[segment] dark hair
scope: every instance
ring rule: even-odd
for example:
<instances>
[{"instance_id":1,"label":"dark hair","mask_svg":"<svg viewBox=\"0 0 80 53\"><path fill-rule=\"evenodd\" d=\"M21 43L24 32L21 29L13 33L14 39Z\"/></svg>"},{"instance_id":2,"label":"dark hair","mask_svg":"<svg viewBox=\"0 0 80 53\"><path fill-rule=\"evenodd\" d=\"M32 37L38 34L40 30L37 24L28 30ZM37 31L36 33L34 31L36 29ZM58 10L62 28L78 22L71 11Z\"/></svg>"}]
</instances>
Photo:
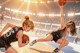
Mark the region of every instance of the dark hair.
<instances>
[{"instance_id":1,"label":"dark hair","mask_svg":"<svg viewBox=\"0 0 80 53\"><path fill-rule=\"evenodd\" d=\"M67 29L69 26L71 30L70 32L72 35L76 34L76 30L75 23L74 22L70 20L70 22L69 20L66 24Z\"/></svg>"},{"instance_id":2,"label":"dark hair","mask_svg":"<svg viewBox=\"0 0 80 53\"><path fill-rule=\"evenodd\" d=\"M27 27L30 27L33 31L34 27L34 23L30 20L29 21L29 17L27 16L25 16L25 21L24 19L23 25L24 27L24 23Z\"/></svg>"}]
</instances>

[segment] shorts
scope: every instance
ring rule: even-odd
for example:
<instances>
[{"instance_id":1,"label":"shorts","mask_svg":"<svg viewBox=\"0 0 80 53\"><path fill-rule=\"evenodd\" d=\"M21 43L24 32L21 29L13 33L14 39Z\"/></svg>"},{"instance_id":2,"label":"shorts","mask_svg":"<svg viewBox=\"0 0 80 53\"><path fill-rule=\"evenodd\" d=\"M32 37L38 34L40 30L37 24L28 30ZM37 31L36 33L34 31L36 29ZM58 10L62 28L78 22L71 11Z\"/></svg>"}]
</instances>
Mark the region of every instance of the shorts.
<instances>
[{"instance_id":1,"label":"shorts","mask_svg":"<svg viewBox=\"0 0 80 53\"><path fill-rule=\"evenodd\" d=\"M6 50L9 46L10 48L10 44L6 44L6 43L1 37L0 39L0 48L5 48Z\"/></svg>"},{"instance_id":2,"label":"shorts","mask_svg":"<svg viewBox=\"0 0 80 53\"><path fill-rule=\"evenodd\" d=\"M53 40L56 42L58 42L56 41L62 37L56 32L52 32L51 34L53 37L52 41Z\"/></svg>"}]
</instances>

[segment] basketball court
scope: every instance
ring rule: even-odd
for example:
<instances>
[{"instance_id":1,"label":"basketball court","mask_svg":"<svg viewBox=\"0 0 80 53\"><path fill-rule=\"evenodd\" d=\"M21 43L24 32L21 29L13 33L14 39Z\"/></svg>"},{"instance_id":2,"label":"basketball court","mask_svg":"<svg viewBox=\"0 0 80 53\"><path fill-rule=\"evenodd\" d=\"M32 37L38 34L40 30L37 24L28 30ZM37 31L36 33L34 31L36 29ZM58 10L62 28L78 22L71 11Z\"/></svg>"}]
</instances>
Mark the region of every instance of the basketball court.
<instances>
[{"instance_id":1,"label":"basketball court","mask_svg":"<svg viewBox=\"0 0 80 53\"><path fill-rule=\"evenodd\" d=\"M69 36L67 40L69 41L69 44L63 48L62 49L59 53L80 53L80 6L79 8L80 4L80 0L0 0L0 18L3 17L1 18L5 17L4 18L2 21L2 23L0 23L0 32L8 22L9 23L10 23L17 26L22 26L22 22L24 21L24 18L26 15L30 17L30 18L33 22L35 26L34 32L30 31L29 33L24 32L29 36L30 40L30 42L38 38L46 36L46 34L47 34L52 31L54 31L59 28L61 23L60 20L60 15L61 17L60 11L60 7L58 6L63 6L64 17L64 21L65 23L70 20L74 21L76 26L76 30L77 32L76 36ZM23 47L18 47L18 42L12 42L11 44L14 49L19 53L53 53L53 50L56 48L58 48L59 44L58 44L53 41L48 41L50 42L39 42L35 44L32 46L29 45L29 44ZM5 48L0 48L0 53L5 53ZM5 33L12 28L8 28L4 33ZM5 11L7 13L3 13L4 14L6 15L1 15L3 14L1 13ZM77 37L78 39L75 38Z\"/></svg>"},{"instance_id":2,"label":"basketball court","mask_svg":"<svg viewBox=\"0 0 80 53\"><path fill-rule=\"evenodd\" d=\"M11 44L14 49L19 53L52 53L55 48L44 42L42 43L37 43L33 46L27 45L23 47L19 48L17 42L15 42ZM1 48L0 51L0 53L5 53L5 49L3 48ZM60 51L59 53L65 53L61 51Z\"/></svg>"}]
</instances>

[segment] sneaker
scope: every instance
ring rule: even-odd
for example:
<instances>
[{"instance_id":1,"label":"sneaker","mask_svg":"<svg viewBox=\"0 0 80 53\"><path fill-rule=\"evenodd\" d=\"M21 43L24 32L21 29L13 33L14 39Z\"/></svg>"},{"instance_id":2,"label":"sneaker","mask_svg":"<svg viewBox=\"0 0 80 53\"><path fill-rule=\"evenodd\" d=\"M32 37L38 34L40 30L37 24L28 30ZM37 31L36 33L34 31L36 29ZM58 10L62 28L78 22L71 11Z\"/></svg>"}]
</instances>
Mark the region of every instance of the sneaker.
<instances>
[{"instance_id":1,"label":"sneaker","mask_svg":"<svg viewBox=\"0 0 80 53\"><path fill-rule=\"evenodd\" d=\"M55 49L54 50L52 53L59 53L59 49L57 48Z\"/></svg>"},{"instance_id":2,"label":"sneaker","mask_svg":"<svg viewBox=\"0 0 80 53\"><path fill-rule=\"evenodd\" d=\"M28 44L30 45L31 46L32 46L38 41L34 40Z\"/></svg>"}]
</instances>

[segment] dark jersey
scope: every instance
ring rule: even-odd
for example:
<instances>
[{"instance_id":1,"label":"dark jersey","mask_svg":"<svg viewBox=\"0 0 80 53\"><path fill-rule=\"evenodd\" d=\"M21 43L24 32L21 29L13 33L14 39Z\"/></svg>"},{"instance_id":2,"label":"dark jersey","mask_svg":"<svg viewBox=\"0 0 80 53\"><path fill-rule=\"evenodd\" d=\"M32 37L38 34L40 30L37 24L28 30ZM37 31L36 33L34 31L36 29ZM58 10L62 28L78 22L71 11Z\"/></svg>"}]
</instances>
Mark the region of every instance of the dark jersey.
<instances>
[{"instance_id":1,"label":"dark jersey","mask_svg":"<svg viewBox=\"0 0 80 53\"><path fill-rule=\"evenodd\" d=\"M16 37L16 35L19 30L23 30L22 27L13 27L13 28L9 30L6 34L2 35L2 37L1 37L5 42L6 44L10 44L10 43L18 40Z\"/></svg>"}]
</instances>

